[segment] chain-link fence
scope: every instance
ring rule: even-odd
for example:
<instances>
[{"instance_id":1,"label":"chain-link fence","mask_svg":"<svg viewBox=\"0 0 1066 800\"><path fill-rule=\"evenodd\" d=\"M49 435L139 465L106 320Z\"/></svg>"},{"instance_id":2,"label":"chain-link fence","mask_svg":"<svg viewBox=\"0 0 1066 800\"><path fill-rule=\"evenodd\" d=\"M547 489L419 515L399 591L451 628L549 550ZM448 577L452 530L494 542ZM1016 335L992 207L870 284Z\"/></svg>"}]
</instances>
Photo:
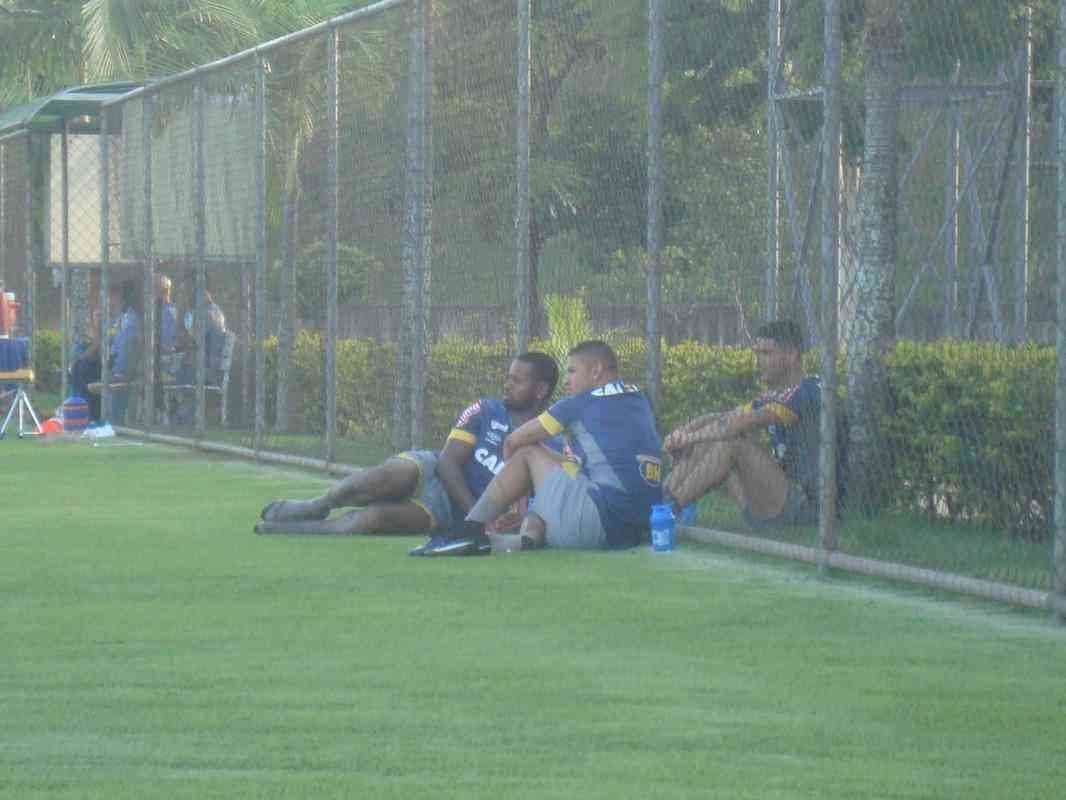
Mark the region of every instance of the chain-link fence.
<instances>
[{"instance_id":1,"label":"chain-link fence","mask_svg":"<svg viewBox=\"0 0 1066 800\"><path fill-rule=\"evenodd\" d=\"M798 320L810 345L804 366L822 375L822 474L847 458L844 515L823 514L820 526L768 531L765 538L1046 591L1063 589L1063 572L1048 568L1054 534L1055 404L1060 156L1063 136L1055 105L1061 7L1053 0L754 0L750 2L389 0L130 93L109 105L97 132L51 134L46 181L26 171L27 137L2 139L0 278L32 298L24 283L34 244L24 225L26 208L50 208L50 234L40 236L38 327L65 324L64 360L96 316L104 336L129 305L140 326L129 374L101 375L105 411L113 393L132 426L329 462L366 463L395 448L439 445L459 410L480 395L497 394L510 356L530 346L560 355L580 338L605 337L619 351L625 378L645 380L665 433L695 415L748 402L765 390L748 347L759 324L774 317ZM701 502L702 522L726 530L743 524L732 501L714 496ZM66 303L46 299L46 286L65 287ZM104 315L113 284L127 290ZM837 489L823 480L823 508Z\"/></svg>"},{"instance_id":2,"label":"chain-link fence","mask_svg":"<svg viewBox=\"0 0 1066 800\"><path fill-rule=\"evenodd\" d=\"M28 149L29 137L23 134L8 136L0 139L0 288L13 303L19 303L26 298L26 282L30 243L26 221L28 204L33 200L28 194L30 183ZM3 322L3 332L13 336L26 334L28 314L18 315L16 307Z\"/></svg>"}]
</instances>

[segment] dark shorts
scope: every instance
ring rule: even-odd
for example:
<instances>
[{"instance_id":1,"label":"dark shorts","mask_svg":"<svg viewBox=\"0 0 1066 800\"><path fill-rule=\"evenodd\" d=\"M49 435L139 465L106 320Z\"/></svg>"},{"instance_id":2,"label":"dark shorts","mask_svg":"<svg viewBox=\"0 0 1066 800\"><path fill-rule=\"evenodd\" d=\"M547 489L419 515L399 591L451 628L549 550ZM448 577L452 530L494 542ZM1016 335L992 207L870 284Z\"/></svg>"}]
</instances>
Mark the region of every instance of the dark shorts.
<instances>
[{"instance_id":1,"label":"dark shorts","mask_svg":"<svg viewBox=\"0 0 1066 800\"><path fill-rule=\"evenodd\" d=\"M433 530L450 528L453 521L451 500L443 484L437 475L437 468L438 457L436 452L427 450L413 450L397 454L394 458L414 463L419 469L419 480L410 497L404 500L423 509L431 519L431 526Z\"/></svg>"},{"instance_id":2,"label":"dark shorts","mask_svg":"<svg viewBox=\"0 0 1066 800\"><path fill-rule=\"evenodd\" d=\"M818 524L819 518L819 511L816 505L809 500L804 490L797 484L791 484L784 507L778 515L765 519L758 519L753 516L750 507L746 507L743 511L745 524L751 529Z\"/></svg>"}]
</instances>

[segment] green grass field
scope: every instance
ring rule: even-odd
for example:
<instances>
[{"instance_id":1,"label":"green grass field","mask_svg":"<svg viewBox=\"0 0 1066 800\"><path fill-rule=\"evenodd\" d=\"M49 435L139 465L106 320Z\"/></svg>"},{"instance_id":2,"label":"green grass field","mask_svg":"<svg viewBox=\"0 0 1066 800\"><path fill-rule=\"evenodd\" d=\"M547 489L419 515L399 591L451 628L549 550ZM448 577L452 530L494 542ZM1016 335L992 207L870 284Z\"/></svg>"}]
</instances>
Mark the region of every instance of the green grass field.
<instances>
[{"instance_id":1,"label":"green grass field","mask_svg":"<svg viewBox=\"0 0 1066 800\"><path fill-rule=\"evenodd\" d=\"M278 495L309 496L325 484L321 478L147 445L104 446L0 440L5 499L0 566L4 639L0 657L0 796L13 798L516 797L543 798L1057 798L1063 795L1066 634L1046 617L854 579L823 581L809 570L687 545L672 554L551 552L477 559L412 559L404 554L416 537L320 538L254 537L251 525L264 501Z\"/></svg>"}]
</instances>

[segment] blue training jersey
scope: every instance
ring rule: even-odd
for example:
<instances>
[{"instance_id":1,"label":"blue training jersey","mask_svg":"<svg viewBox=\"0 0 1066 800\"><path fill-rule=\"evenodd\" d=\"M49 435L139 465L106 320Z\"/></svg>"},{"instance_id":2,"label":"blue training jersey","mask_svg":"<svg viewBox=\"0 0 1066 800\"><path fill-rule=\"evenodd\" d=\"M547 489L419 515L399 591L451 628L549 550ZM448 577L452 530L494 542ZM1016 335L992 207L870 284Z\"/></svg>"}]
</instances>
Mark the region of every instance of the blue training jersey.
<instances>
[{"instance_id":1,"label":"blue training jersey","mask_svg":"<svg viewBox=\"0 0 1066 800\"><path fill-rule=\"evenodd\" d=\"M787 477L802 488L810 501L817 505L819 498L821 381L819 376L806 376L799 384L784 389L769 391L755 400L750 407L754 410L766 408L777 418L768 428L772 452ZM846 425L840 424L838 434L838 458L837 469L838 497L842 500L846 487Z\"/></svg>"},{"instance_id":2,"label":"blue training jersey","mask_svg":"<svg viewBox=\"0 0 1066 800\"><path fill-rule=\"evenodd\" d=\"M603 386L559 401L539 417L544 428L553 435L564 433L571 452L580 462L582 471L595 485L591 495L597 506L609 546L614 548L636 546L648 528L651 506L662 502L661 481L661 445L649 401L634 387L615 381Z\"/></svg>"},{"instance_id":3,"label":"blue training jersey","mask_svg":"<svg viewBox=\"0 0 1066 800\"><path fill-rule=\"evenodd\" d=\"M513 423L510 413L502 401L495 398L480 398L464 410L458 417L447 439L457 439L473 446L472 456L463 466L463 474L468 487L475 498L479 498L492 479L503 467L502 442L513 429Z\"/></svg>"}]
</instances>

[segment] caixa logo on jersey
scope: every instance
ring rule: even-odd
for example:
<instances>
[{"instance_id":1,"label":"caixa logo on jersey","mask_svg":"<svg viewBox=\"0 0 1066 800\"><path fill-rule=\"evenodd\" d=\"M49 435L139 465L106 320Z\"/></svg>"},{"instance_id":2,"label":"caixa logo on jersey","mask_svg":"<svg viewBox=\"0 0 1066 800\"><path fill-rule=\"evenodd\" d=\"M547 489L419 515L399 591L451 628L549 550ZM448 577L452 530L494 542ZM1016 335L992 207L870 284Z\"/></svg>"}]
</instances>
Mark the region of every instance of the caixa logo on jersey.
<instances>
[{"instance_id":1,"label":"caixa logo on jersey","mask_svg":"<svg viewBox=\"0 0 1066 800\"><path fill-rule=\"evenodd\" d=\"M646 483L653 486L658 486L661 484L662 470L661 460L655 457L643 455L636 456L638 464L638 470L641 476Z\"/></svg>"},{"instance_id":2,"label":"caixa logo on jersey","mask_svg":"<svg viewBox=\"0 0 1066 800\"><path fill-rule=\"evenodd\" d=\"M504 465L503 459L483 448L479 448L474 451L474 458L480 464L495 475L501 471Z\"/></svg>"}]
</instances>

